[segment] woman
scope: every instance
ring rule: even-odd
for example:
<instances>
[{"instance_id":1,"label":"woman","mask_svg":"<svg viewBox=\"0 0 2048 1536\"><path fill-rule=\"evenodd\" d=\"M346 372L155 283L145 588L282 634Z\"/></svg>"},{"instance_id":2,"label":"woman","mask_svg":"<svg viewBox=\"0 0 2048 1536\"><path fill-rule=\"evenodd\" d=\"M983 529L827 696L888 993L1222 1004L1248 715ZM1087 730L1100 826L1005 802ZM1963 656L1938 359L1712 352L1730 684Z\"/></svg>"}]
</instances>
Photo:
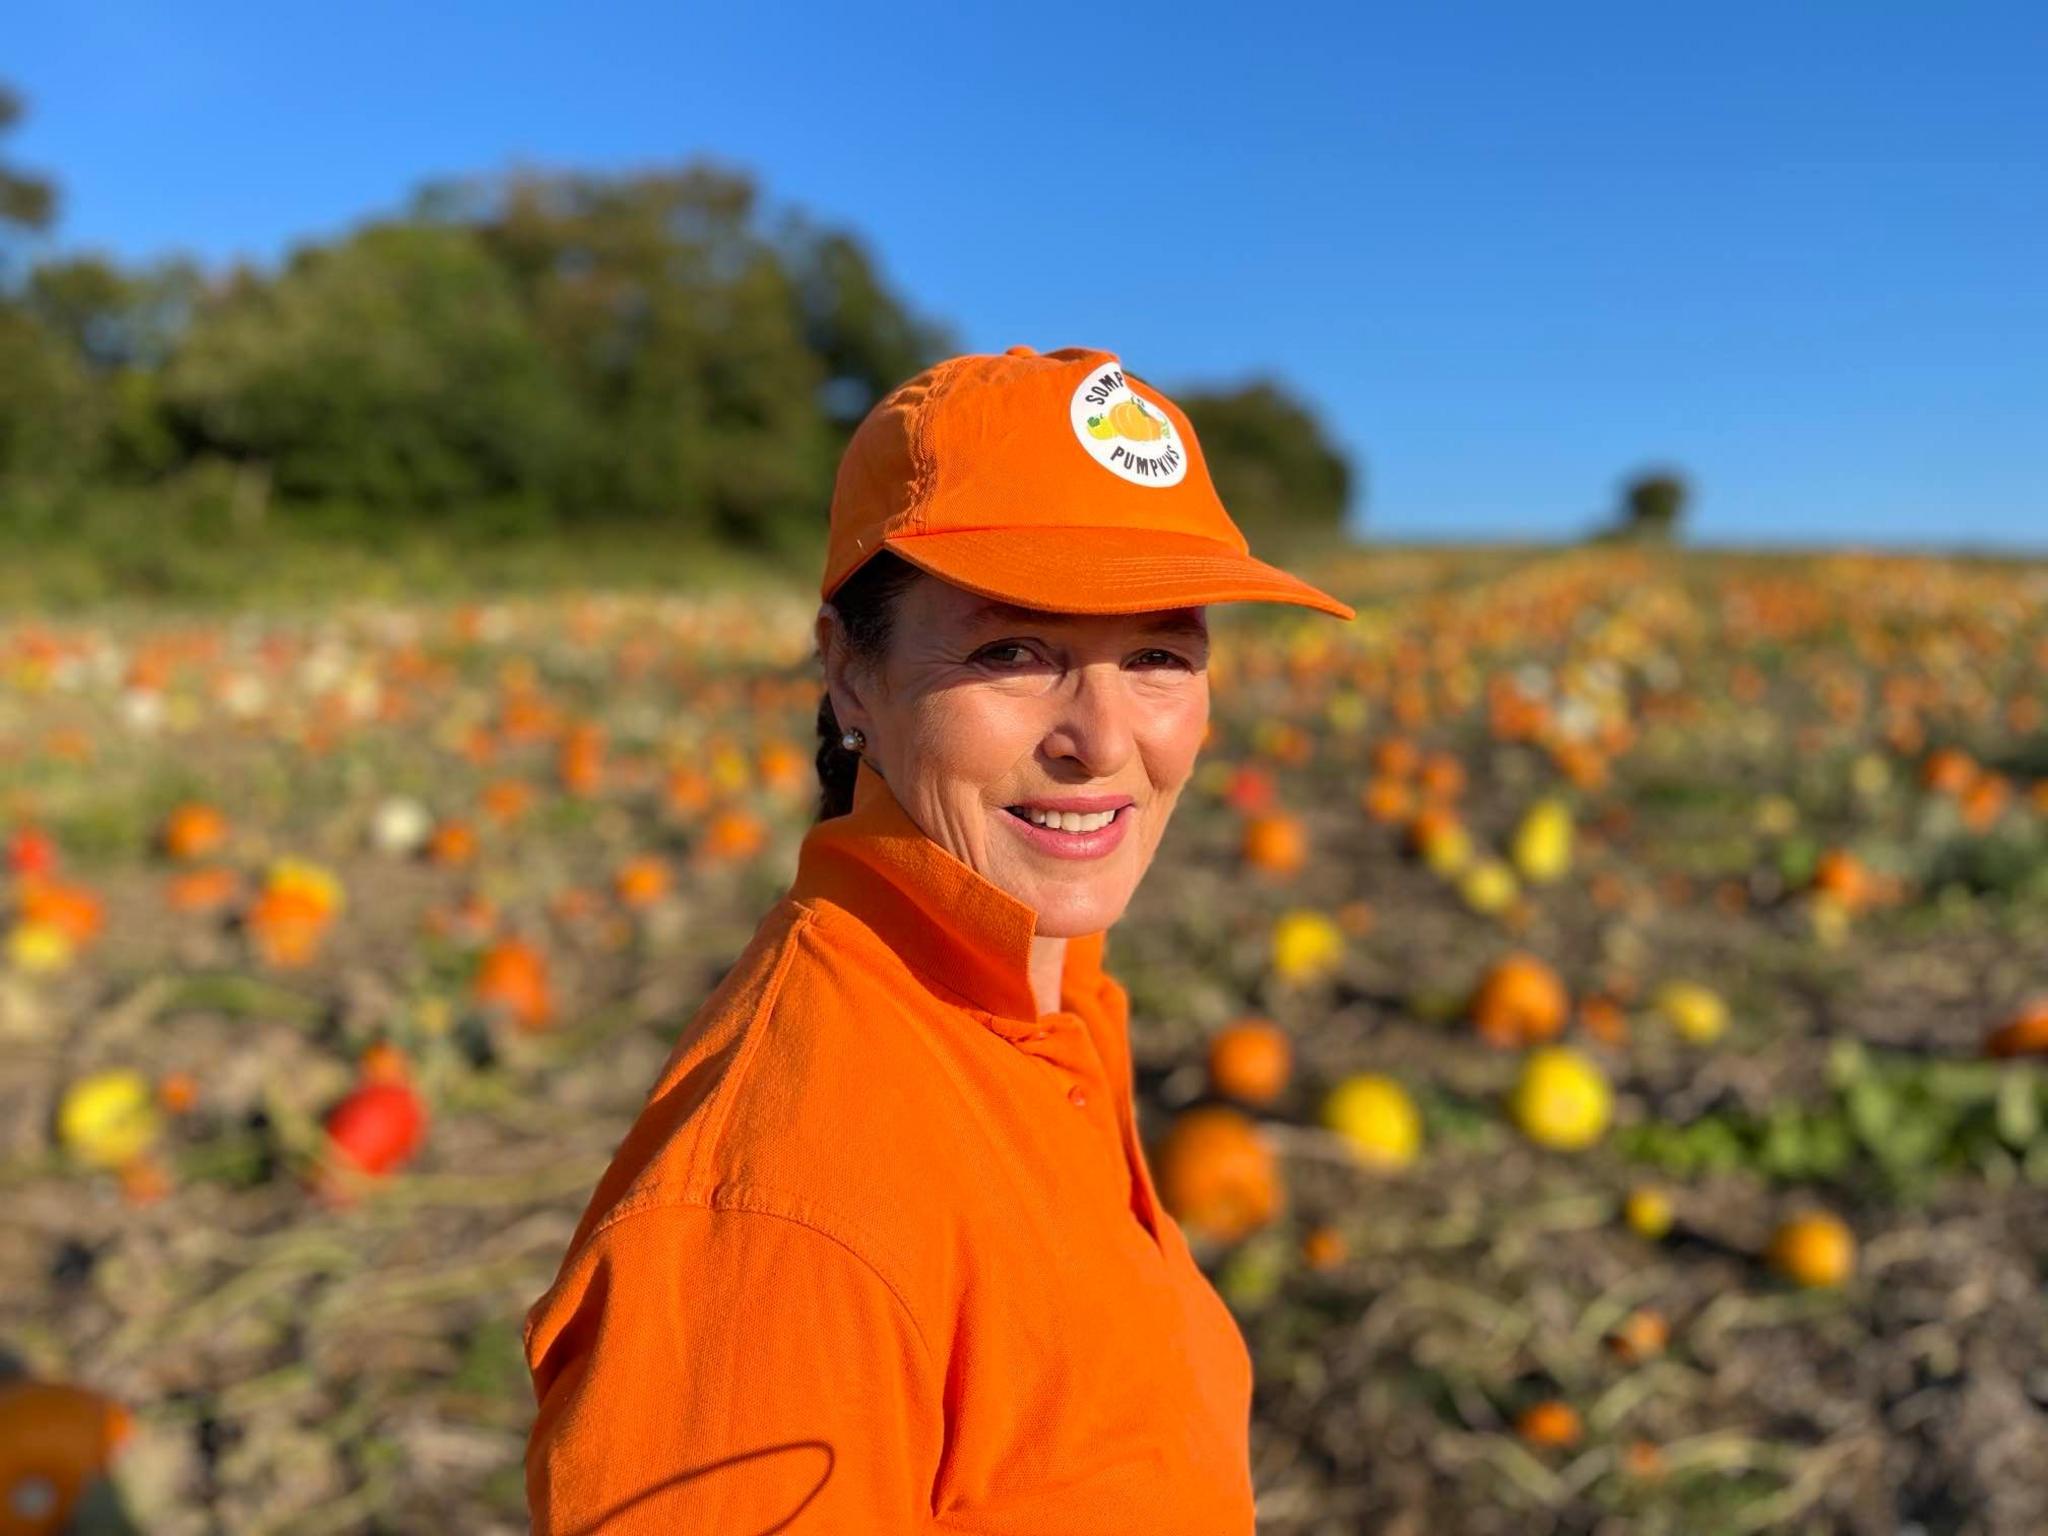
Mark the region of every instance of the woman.
<instances>
[{"instance_id":1,"label":"woman","mask_svg":"<svg viewBox=\"0 0 2048 1536\"><path fill-rule=\"evenodd\" d=\"M1206 604L1279 600L1351 618L1348 606L1252 556L1217 497L1183 411L1096 349L1011 350L935 364L878 403L839 464L816 636L827 688L820 707L822 816L803 841L794 882L686 1030L585 1212L555 1283L530 1311L524 1339L539 1405L526 1465L536 1532L972 1532L979 1536L1243 1536L1254 1525L1247 1449L1251 1366L1241 1335L1158 1200L1136 1132L1124 989L1102 968L1105 938L1152 860L1208 725Z\"/></svg>"}]
</instances>

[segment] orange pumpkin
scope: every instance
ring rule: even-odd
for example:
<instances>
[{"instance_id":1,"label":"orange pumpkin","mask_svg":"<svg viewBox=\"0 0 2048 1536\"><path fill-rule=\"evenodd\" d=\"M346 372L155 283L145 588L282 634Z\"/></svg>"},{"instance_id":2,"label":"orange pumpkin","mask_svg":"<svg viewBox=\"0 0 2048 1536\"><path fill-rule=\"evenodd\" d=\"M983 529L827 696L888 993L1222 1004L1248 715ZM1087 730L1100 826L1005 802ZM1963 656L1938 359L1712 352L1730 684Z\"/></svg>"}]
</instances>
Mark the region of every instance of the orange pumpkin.
<instances>
[{"instance_id":1,"label":"orange pumpkin","mask_svg":"<svg viewBox=\"0 0 2048 1536\"><path fill-rule=\"evenodd\" d=\"M1495 963L1482 979L1472 999L1471 1016L1480 1036L1492 1045L1510 1048L1552 1039L1561 1032L1570 1009L1570 998L1560 977L1549 965L1528 952L1514 951Z\"/></svg>"},{"instance_id":2,"label":"orange pumpkin","mask_svg":"<svg viewBox=\"0 0 2048 1536\"><path fill-rule=\"evenodd\" d=\"M103 1475L132 1432L132 1419L124 1407L99 1393L67 1384L33 1381L0 1382L0 1531L9 1536L55 1536L66 1528L87 1486Z\"/></svg>"},{"instance_id":3,"label":"orange pumpkin","mask_svg":"<svg viewBox=\"0 0 2048 1536\"><path fill-rule=\"evenodd\" d=\"M2048 992L2024 1004L2011 1020L1990 1032L1985 1041L1985 1054L1997 1058L2008 1058L2024 1055L2048 1055Z\"/></svg>"},{"instance_id":4,"label":"orange pumpkin","mask_svg":"<svg viewBox=\"0 0 2048 1536\"><path fill-rule=\"evenodd\" d=\"M1424 758L1417 775L1417 785L1425 800L1447 803L1458 799L1465 789L1467 780L1466 771L1459 759L1446 752L1432 752Z\"/></svg>"},{"instance_id":5,"label":"orange pumpkin","mask_svg":"<svg viewBox=\"0 0 2048 1536\"><path fill-rule=\"evenodd\" d=\"M25 879L22 883L18 917L21 922L46 925L60 931L76 945L85 946L96 937L103 925L103 910L99 897L86 887L46 877Z\"/></svg>"},{"instance_id":6,"label":"orange pumpkin","mask_svg":"<svg viewBox=\"0 0 2048 1536\"><path fill-rule=\"evenodd\" d=\"M530 1032L545 1029L553 1017L553 1004L546 958L536 946L518 937L507 937L492 945L483 956L472 987L474 998L488 1008L503 1011L519 1029Z\"/></svg>"},{"instance_id":7,"label":"orange pumpkin","mask_svg":"<svg viewBox=\"0 0 2048 1536\"><path fill-rule=\"evenodd\" d=\"M1248 1017L1226 1026L1211 1037L1207 1063L1210 1082L1217 1092L1250 1104L1269 1104L1285 1090L1291 1075L1292 1051L1288 1035L1270 1020Z\"/></svg>"},{"instance_id":8,"label":"orange pumpkin","mask_svg":"<svg viewBox=\"0 0 2048 1536\"><path fill-rule=\"evenodd\" d=\"M671 884L669 866L657 855L647 854L634 857L620 867L614 877L614 887L619 900L628 907L643 908L657 904L668 892Z\"/></svg>"},{"instance_id":9,"label":"orange pumpkin","mask_svg":"<svg viewBox=\"0 0 2048 1536\"><path fill-rule=\"evenodd\" d=\"M1618 1359L1628 1364L1638 1364L1662 1354L1668 1344L1670 1331L1669 1323L1661 1313L1651 1308L1638 1308L1623 1319L1607 1337L1607 1347Z\"/></svg>"},{"instance_id":10,"label":"orange pumpkin","mask_svg":"<svg viewBox=\"0 0 2048 1536\"><path fill-rule=\"evenodd\" d=\"M766 845L766 830L758 818L741 809L728 809L715 815L706 828L700 851L703 857L720 861L739 861L755 855Z\"/></svg>"},{"instance_id":11,"label":"orange pumpkin","mask_svg":"<svg viewBox=\"0 0 2048 1536\"><path fill-rule=\"evenodd\" d=\"M295 968L310 963L330 922L329 910L313 893L294 886L267 888L251 905L245 916L246 928L253 945L266 964L280 968Z\"/></svg>"},{"instance_id":12,"label":"orange pumpkin","mask_svg":"<svg viewBox=\"0 0 2048 1536\"><path fill-rule=\"evenodd\" d=\"M1290 814L1278 811L1251 816L1245 823L1241 845L1242 856L1249 865L1268 875L1283 876L1295 874L1305 865L1307 858L1307 836L1299 820Z\"/></svg>"},{"instance_id":13,"label":"orange pumpkin","mask_svg":"<svg viewBox=\"0 0 2048 1536\"><path fill-rule=\"evenodd\" d=\"M1361 792L1361 803L1369 818L1381 824L1394 824L1407 821L1414 811L1414 792L1407 782L1393 777L1377 776L1372 779Z\"/></svg>"},{"instance_id":14,"label":"orange pumpkin","mask_svg":"<svg viewBox=\"0 0 2048 1536\"><path fill-rule=\"evenodd\" d=\"M1855 911L1868 904L1874 896L1874 887L1869 871L1851 852L1840 848L1832 848L1822 853L1816 863L1812 878L1813 888L1837 900L1848 910Z\"/></svg>"},{"instance_id":15,"label":"orange pumpkin","mask_svg":"<svg viewBox=\"0 0 2048 1536\"><path fill-rule=\"evenodd\" d=\"M444 866L456 866L469 863L476 857L478 843L474 828L464 820L446 820L435 826L427 845L427 855L433 863Z\"/></svg>"},{"instance_id":16,"label":"orange pumpkin","mask_svg":"<svg viewBox=\"0 0 2048 1536\"><path fill-rule=\"evenodd\" d=\"M504 824L518 820L530 806L533 796L532 787L517 779L498 779L486 786L480 794L480 803L484 811L493 821Z\"/></svg>"},{"instance_id":17,"label":"orange pumpkin","mask_svg":"<svg viewBox=\"0 0 2048 1536\"><path fill-rule=\"evenodd\" d=\"M1319 1223L1308 1228L1301 1237L1299 1248L1302 1261L1308 1269L1319 1272L1327 1272L1340 1266L1348 1255L1348 1247L1342 1234L1337 1228L1327 1223Z\"/></svg>"},{"instance_id":18,"label":"orange pumpkin","mask_svg":"<svg viewBox=\"0 0 2048 1536\"><path fill-rule=\"evenodd\" d=\"M1532 1405L1519 1414L1515 1422L1516 1433L1526 1442L1537 1447L1566 1449L1576 1445L1583 1436L1583 1427L1579 1414L1569 1404L1557 1399L1548 1399Z\"/></svg>"},{"instance_id":19,"label":"orange pumpkin","mask_svg":"<svg viewBox=\"0 0 2048 1536\"><path fill-rule=\"evenodd\" d=\"M168 816L160 833L162 850L171 858L182 861L202 857L218 848L227 838L228 826L225 816L216 807L200 802L187 802L175 807Z\"/></svg>"},{"instance_id":20,"label":"orange pumpkin","mask_svg":"<svg viewBox=\"0 0 2048 1536\"><path fill-rule=\"evenodd\" d=\"M1972 832L1985 832L1996 822L2012 795L2011 781L2003 774L1988 771L1980 773L1976 780L1961 794L1962 820Z\"/></svg>"},{"instance_id":21,"label":"orange pumpkin","mask_svg":"<svg viewBox=\"0 0 2048 1536\"><path fill-rule=\"evenodd\" d=\"M1225 1105L1204 1105L1183 1112L1172 1122L1154 1157L1161 1200L1176 1219L1200 1235L1221 1242L1232 1242L1275 1219L1284 1201L1276 1159L1253 1119Z\"/></svg>"},{"instance_id":22,"label":"orange pumpkin","mask_svg":"<svg viewBox=\"0 0 2048 1536\"><path fill-rule=\"evenodd\" d=\"M565 733L557 757L557 772L563 787L572 794L583 796L594 794L601 786L604 770L604 736L601 728L588 722L571 726Z\"/></svg>"},{"instance_id":23,"label":"orange pumpkin","mask_svg":"<svg viewBox=\"0 0 2048 1536\"><path fill-rule=\"evenodd\" d=\"M1402 736L1390 736L1376 742L1370 760L1374 776L1395 779L1406 779L1414 776L1420 761L1420 752L1411 740Z\"/></svg>"},{"instance_id":24,"label":"orange pumpkin","mask_svg":"<svg viewBox=\"0 0 2048 1536\"><path fill-rule=\"evenodd\" d=\"M1934 793L1959 796L1966 791L1977 776L1978 768L1973 758L1959 748L1943 747L1930 754L1923 764L1921 778L1923 787Z\"/></svg>"}]
</instances>

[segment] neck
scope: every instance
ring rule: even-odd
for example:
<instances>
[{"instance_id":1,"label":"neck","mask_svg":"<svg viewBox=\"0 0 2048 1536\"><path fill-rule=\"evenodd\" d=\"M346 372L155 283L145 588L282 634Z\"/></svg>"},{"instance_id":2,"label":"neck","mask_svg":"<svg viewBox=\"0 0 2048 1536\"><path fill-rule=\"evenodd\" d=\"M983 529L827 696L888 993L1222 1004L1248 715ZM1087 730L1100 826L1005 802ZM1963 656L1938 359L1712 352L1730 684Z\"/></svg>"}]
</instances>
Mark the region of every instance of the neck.
<instances>
[{"instance_id":1,"label":"neck","mask_svg":"<svg viewBox=\"0 0 2048 1536\"><path fill-rule=\"evenodd\" d=\"M1032 987L1040 1014L1055 1012L1060 1008L1060 992L1067 942L1067 938L1033 935L1029 969Z\"/></svg>"}]
</instances>

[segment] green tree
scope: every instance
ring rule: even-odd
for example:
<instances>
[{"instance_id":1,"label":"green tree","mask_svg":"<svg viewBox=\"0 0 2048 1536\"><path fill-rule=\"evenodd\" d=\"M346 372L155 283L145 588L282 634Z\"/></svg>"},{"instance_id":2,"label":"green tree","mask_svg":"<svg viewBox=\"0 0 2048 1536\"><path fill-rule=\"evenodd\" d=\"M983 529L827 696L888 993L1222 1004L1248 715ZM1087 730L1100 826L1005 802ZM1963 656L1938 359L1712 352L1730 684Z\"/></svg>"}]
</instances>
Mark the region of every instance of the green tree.
<instances>
[{"instance_id":1,"label":"green tree","mask_svg":"<svg viewBox=\"0 0 2048 1536\"><path fill-rule=\"evenodd\" d=\"M86 369L64 341L20 304L0 300L0 479L64 482L86 475L93 469L99 440L100 403Z\"/></svg>"},{"instance_id":2,"label":"green tree","mask_svg":"<svg viewBox=\"0 0 2048 1536\"><path fill-rule=\"evenodd\" d=\"M961 345L950 328L922 320L890 293L865 248L852 234L815 228L800 216L792 216L778 242L794 275L805 343L821 362L826 376L820 405L842 434L842 444L882 394L941 358L956 353Z\"/></svg>"},{"instance_id":3,"label":"green tree","mask_svg":"<svg viewBox=\"0 0 2048 1536\"><path fill-rule=\"evenodd\" d=\"M1259 380L1232 392L1190 392L1173 396L1188 414L1221 500L1255 546L1281 552L1330 543L1344 537L1347 508L1353 491L1354 473L1348 460L1327 438L1315 413L1281 386L1269 380Z\"/></svg>"},{"instance_id":4,"label":"green tree","mask_svg":"<svg viewBox=\"0 0 2048 1536\"><path fill-rule=\"evenodd\" d=\"M298 248L275 279L240 268L206 297L164 372L163 391L167 417L187 449L263 466L281 498L353 503L373 522L423 513L450 520L475 501L522 504L539 511L574 442L574 413L508 277L474 236L460 229L384 223L362 229L336 246Z\"/></svg>"},{"instance_id":5,"label":"green tree","mask_svg":"<svg viewBox=\"0 0 2048 1536\"><path fill-rule=\"evenodd\" d=\"M55 223L58 195L52 181L17 168L0 159L0 289L10 285L14 275L11 269L20 259L12 247L13 241L43 232ZM5 84L0 84L0 139L14 130L24 114L24 105L19 95Z\"/></svg>"},{"instance_id":6,"label":"green tree","mask_svg":"<svg viewBox=\"0 0 2048 1536\"><path fill-rule=\"evenodd\" d=\"M0 479L15 481L25 477L45 480L70 478L89 469L97 439L97 405L85 370L61 334L50 329L13 295L22 244L54 223L57 201L54 184L0 160ZM0 84L0 138L15 128L24 112L19 95Z\"/></svg>"},{"instance_id":7,"label":"green tree","mask_svg":"<svg viewBox=\"0 0 2048 1536\"><path fill-rule=\"evenodd\" d=\"M415 198L415 217L452 220L471 230L507 272L559 377L575 400L584 429L563 492L564 512L575 521L661 518L713 540L769 549L815 539L834 459L834 439L818 399L827 368L806 343L799 292L780 254L758 227L757 193L748 179L699 163L677 170L626 177L513 175L497 180L433 184Z\"/></svg>"},{"instance_id":8,"label":"green tree","mask_svg":"<svg viewBox=\"0 0 2048 1536\"><path fill-rule=\"evenodd\" d=\"M116 479L151 480L173 467L182 453L161 403L160 376L206 292L201 270L189 260L174 259L132 273L101 257L87 255L39 263L30 271L23 299L28 309L93 375L103 422L103 467Z\"/></svg>"},{"instance_id":9,"label":"green tree","mask_svg":"<svg viewBox=\"0 0 2048 1536\"><path fill-rule=\"evenodd\" d=\"M1690 498L1690 485L1682 474L1669 470L1657 470L1636 475L1625 483L1616 533L1624 537L1668 542L1676 537Z\"/></svg>"}]
</instances>

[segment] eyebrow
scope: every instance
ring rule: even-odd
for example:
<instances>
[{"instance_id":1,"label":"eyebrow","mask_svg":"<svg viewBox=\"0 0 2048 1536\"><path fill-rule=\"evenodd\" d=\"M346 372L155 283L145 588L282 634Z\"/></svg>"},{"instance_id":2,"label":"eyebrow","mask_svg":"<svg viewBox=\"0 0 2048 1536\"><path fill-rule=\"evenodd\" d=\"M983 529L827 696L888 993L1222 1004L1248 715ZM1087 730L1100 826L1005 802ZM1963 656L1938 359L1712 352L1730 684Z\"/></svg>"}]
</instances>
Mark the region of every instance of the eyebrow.
<instances>
[{"instance_id":1,"label":"eyebrow","mask_svg":"<svg viewBox=\"0 0 2048 1536\"><path fill-rule=\"evenodd\" d=\"M1092 615L1070 614L1026 607L995 600L986 600L970 610L967 616L970 627L986 623L1038 625L1050 622L1056 625L1069 624ZM1175 634L1205 639L1209 631L1204 620L1188 609L1174 609L1133 616L1143 619L1143 629L1156 634Z\"/></svg>"}]
</instances>

